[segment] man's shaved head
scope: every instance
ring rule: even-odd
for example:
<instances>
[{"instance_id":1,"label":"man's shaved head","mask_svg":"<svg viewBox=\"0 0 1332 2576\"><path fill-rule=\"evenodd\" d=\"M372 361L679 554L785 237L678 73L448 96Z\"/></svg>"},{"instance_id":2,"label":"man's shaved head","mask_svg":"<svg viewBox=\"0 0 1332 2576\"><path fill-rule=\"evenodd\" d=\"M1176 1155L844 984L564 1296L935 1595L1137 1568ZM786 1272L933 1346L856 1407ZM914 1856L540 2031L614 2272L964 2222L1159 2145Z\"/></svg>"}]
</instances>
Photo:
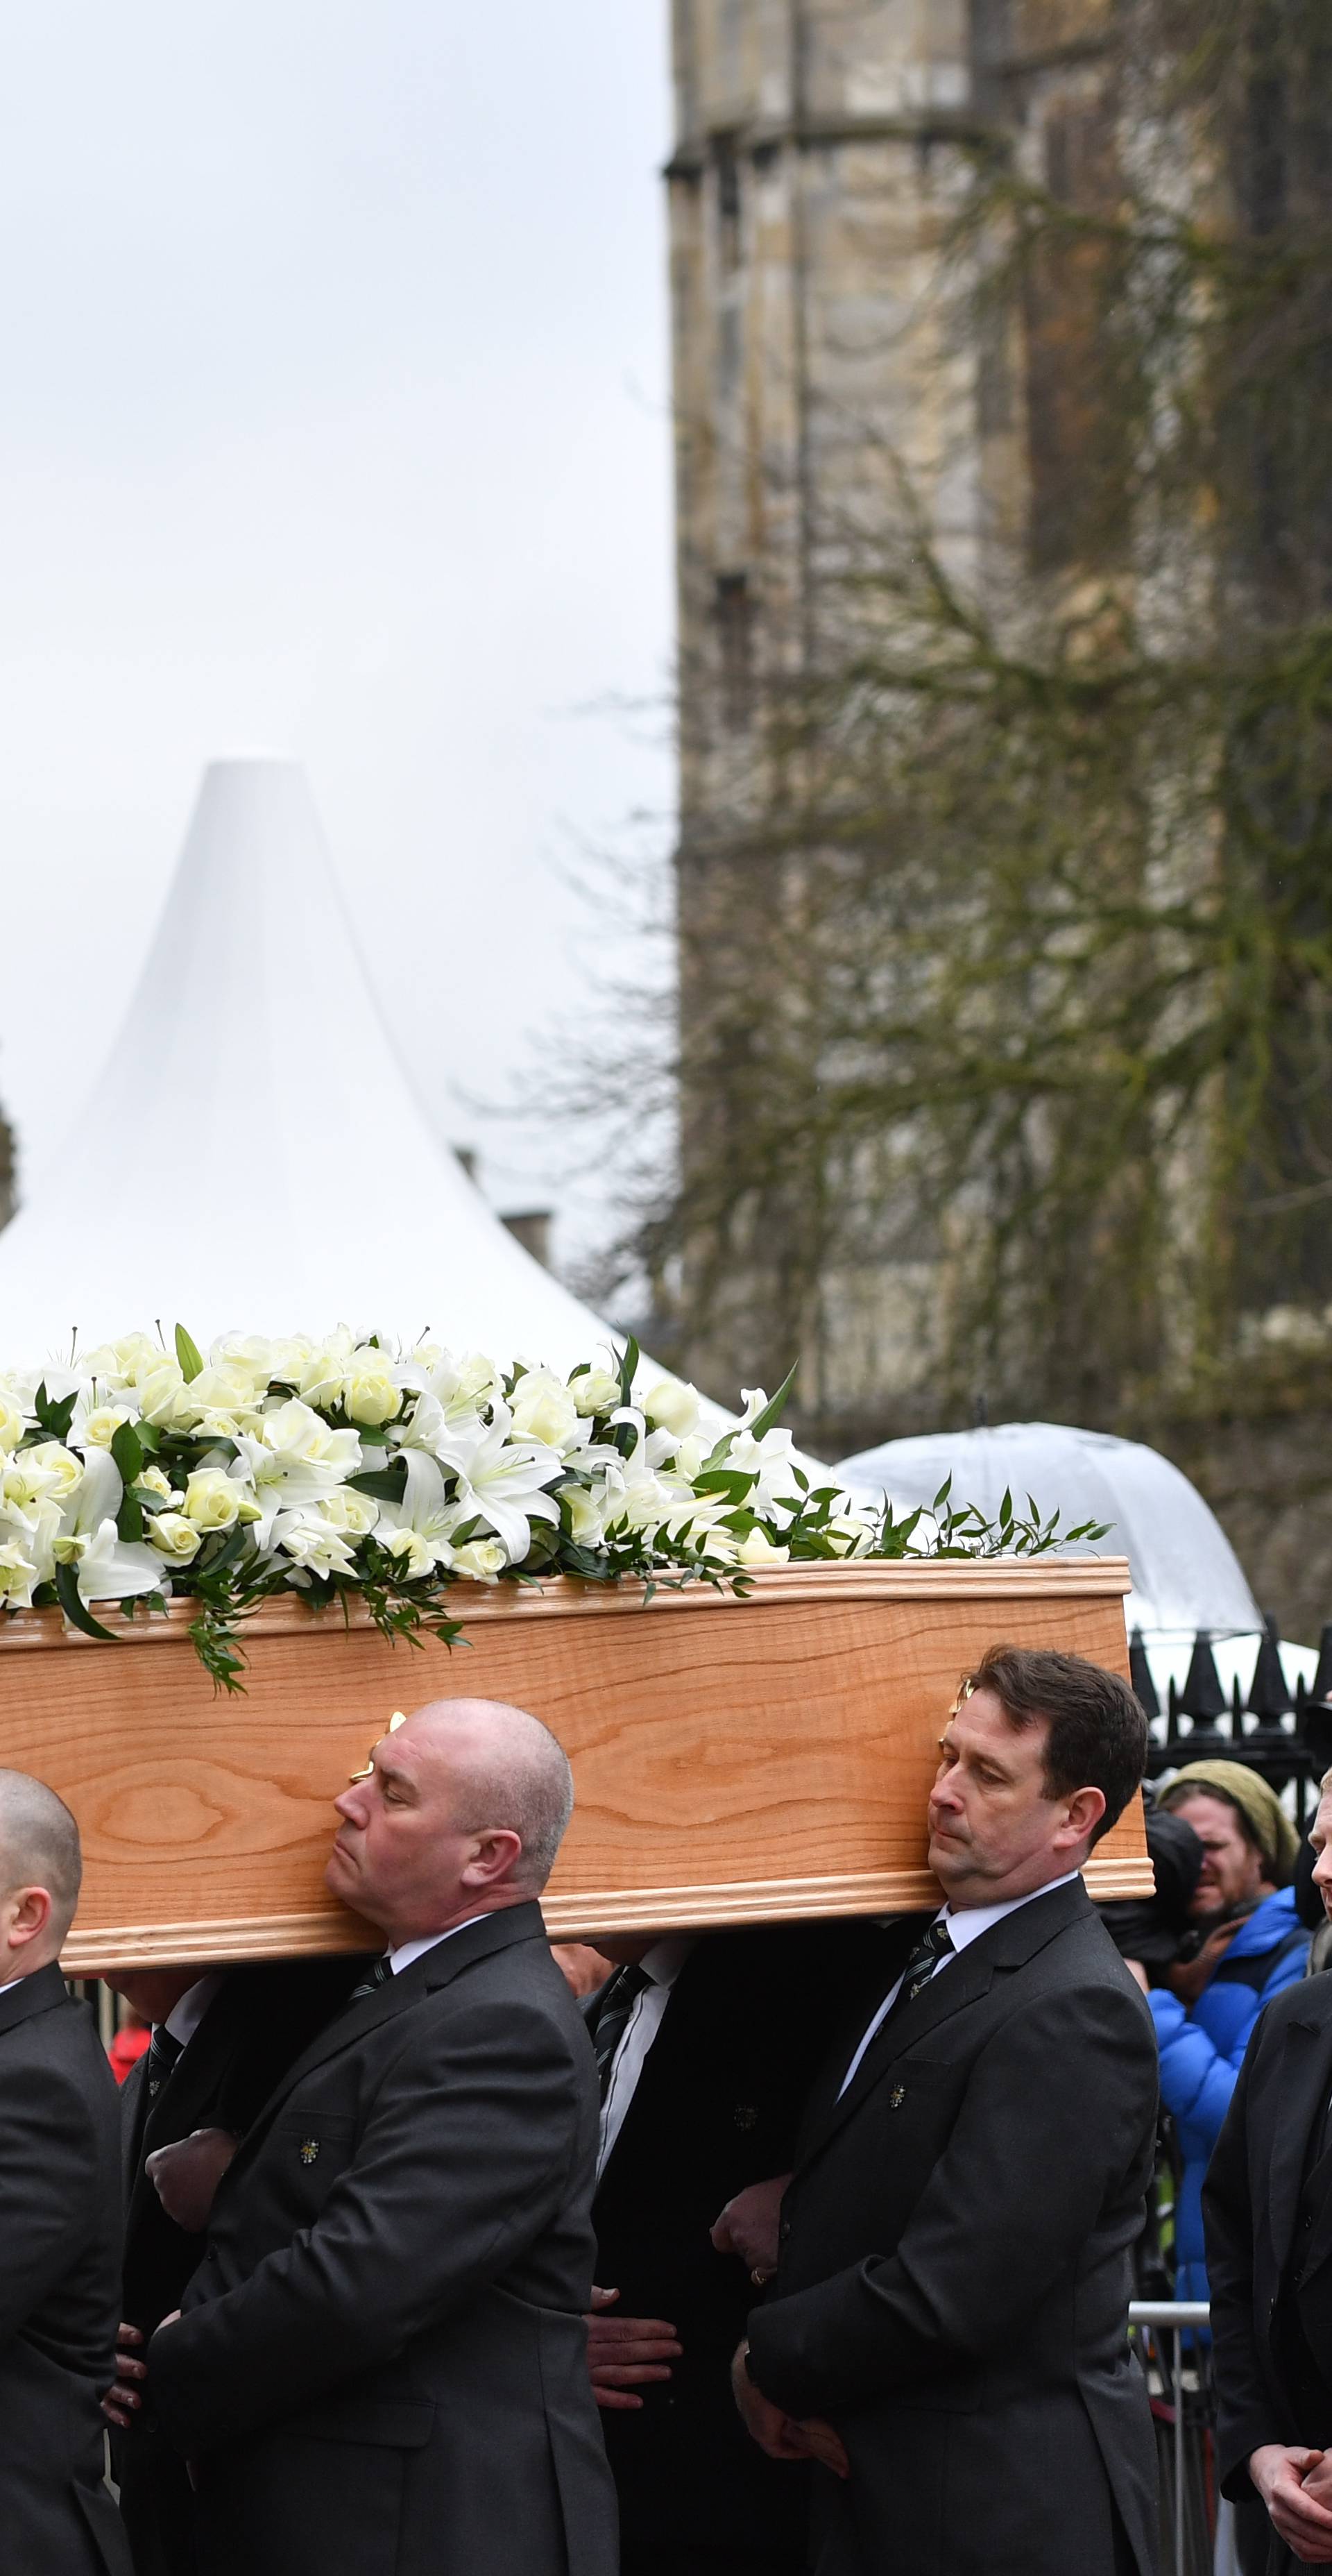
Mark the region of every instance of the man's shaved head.
<instances>
[{"instance_id":1,"label":"man's shaved head","mask_svg":"<svg viewBox=\"0 0 1332 2576\"><path fill-rule=\"evenodd\" d=\"M0 1768L0 1902L26 1886L45 1887L51 1898L50 1930L58 1948L73 1921L81 1883L82 1861L78 1827L67 1806L46 1784L22 1772Z\"/></svg>"},{"instance_id":2,"label":"man's shaved head","mask_svg":"<svg viewBox=\"0 0 1332 2576\"><path fill-rule=\"evenodd\" d=\"M475 1832L487 1827L510 1827L522 1837L522 1856L514 1875L528 1894L539 1894L548 1879L573 1810L574 1790L570 1765L557 1739L541 1721L513 1704L459 1698L423 1704L394 1733L392 1743L398 1747L409 1734L429 1756L446 1761L455 1781L454 1818L459 1829Z\"/></svg>"},{"instance_id":3,"label":"man's shaved head","mask_svg":"<svg viewBox=\"0 0 1332 2576\"><path fill-rule=\"evenodd\" d=\"M461 1698L428 1702L376 1744L369 1778L354 1781L335 1803L343 1821L329 1866L329 1884L343 1900L388 1930L425 1933L478 1912L539 1895L549 1876L573 1808L573 1782L567 1758L551 1731L527 1711L503 1702Z\"/></svg>"}]
</instances>

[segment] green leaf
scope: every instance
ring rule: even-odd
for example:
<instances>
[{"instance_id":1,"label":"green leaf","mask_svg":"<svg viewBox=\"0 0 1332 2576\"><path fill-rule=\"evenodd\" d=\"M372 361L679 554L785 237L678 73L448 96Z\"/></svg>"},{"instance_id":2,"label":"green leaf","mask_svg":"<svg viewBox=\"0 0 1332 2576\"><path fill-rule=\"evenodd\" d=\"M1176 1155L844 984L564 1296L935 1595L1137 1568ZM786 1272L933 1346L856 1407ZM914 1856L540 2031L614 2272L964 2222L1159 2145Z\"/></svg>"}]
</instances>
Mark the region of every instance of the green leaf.
<instances>
[{"instance_id":1,"label":"green leaf","mask_svg":"<svg viewBox=\"0 0 1332 2576\"><path fill-rule=\"evenodd\" d=\"M176 1354L183 1376L187 1383L191 1382L202 1373L204 1362L201 1353L184 1326L178 1322L175 1327L174 1338Z\"/></svg>"},{"instance_id":2,"label":"green leaf","mask_svg":"<svg viewBox=\"0 0 1332 2576\"><path fill-rule=\"evenodd\" d=\"M930 1508L933 1514L937 1514L947 1505L951 1493L952 1481L951 1471L944 1483L937 1492Z\"/></svg>"},{"instance_id":3,"label":"green leaf","mask_svg":"<svg viewBox=\"0 0 1332 2576\"><path fill-rule=\"evenodd\" d=\"M640 1362L640 1349L635 1337L630 1333L621 1359L619 1374L621 1402L626 1406L632 1403L634 1379Z\"/></svg>"},{"instance_id":4,"label":"green leaf","mask_svg":"<svg viewBox=\"0 0 1332 2576\"><path fill-rule=\"evenodd\" d=\"M146 1456L154 1456L161 1446L161 1436L157 1426L141 1419L135 1426L136 1435Z\"/></svg>"},{"instance_id":5,"label":"green leaf","mask_svg":"<svg viewBox=\"0 0 1332 2576\"><path fill-rule=\"evenodd\" d=\"M136 1495L127 1488L123 1494L117 1516L117 1535L124 1543L135 1543L143 1540L144 1516L141 1504Z\"/></svg>"},{"instance_id":6,"label":"green leaf","mask_svg":"<svg viewBox=\"0 0 1332 2576\"><path fill-rule=\"evenodd\" d=\"M406 1483L406 1461L400 1458L392 1468L361 1471L346 1480L351 1489L373 1498L396 1502L402 1499Z\"/></svg>"},{"instance_id":7,"label":"green leaf","mask_svg":"<svg viewBox=\"0 0 1332 2576\"><path fill-rule=\"evenodd\" d=\"M34 1411L45 1435L62 1443L67 1439L72 1422L76 1399L73 1393L56 1403L49 1398L44 1378L34 1400Z\"/></svg>"},{"instance_id":8,"label":"green leaf","mask_svg":"<svg viewBox=\"0 0 1332 2576\"><path fill-rule=\"evenodd\" d=\"M54 1577L59 1604L70 1624L91 1638L112 1643L122 1642L95 1618L79 1595L75 1569L71 1564L61 1563L56 1566Z\"/></svg>"},{"instance_id":9,"label":"green leaf","mask_svg":"<svg viewBox=\"0 0 1332 2576\"><path fill-rule=\"evenodd\" d=\"M111 1454L126 1486L131 1486L141 1473L145 1462L145 1452L135 1425L129 1421L118 1426L111 1442Z\"/></svg>"},{"instance_id":10,"label":"green leaf","mask_svg":"<svg viewBox=\"0 0 1332 2576\"><path fill-rule=\"evenodd\" d=\"M1011 1526L1013 1518L1013 1509L1010 1489L1006 1487L1000 1506L999 1517L999 1525L1002 1530Z\"/></svg>"}]
</instances>

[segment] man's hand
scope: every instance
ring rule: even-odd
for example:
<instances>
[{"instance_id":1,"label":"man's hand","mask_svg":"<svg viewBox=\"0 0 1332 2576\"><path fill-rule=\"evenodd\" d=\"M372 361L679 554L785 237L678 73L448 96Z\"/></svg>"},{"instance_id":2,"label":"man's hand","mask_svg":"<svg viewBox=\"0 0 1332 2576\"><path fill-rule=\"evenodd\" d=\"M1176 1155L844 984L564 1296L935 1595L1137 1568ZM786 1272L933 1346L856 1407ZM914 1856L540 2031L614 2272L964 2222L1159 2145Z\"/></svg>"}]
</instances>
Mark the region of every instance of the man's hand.
<instances>
[{"instance_id":1,"label":"man's hand","mask_svg":"<svg viewBox=\"0 0 1332 2576\"><path fill-rule=\"evenodd\" d=\"M1189 2008L1197 2001L1215 1973L1245 1917L1218 1926L1204 1941L1195 1958L1189 1961L1173 1963L1167 1973L1168 1983L1172 1992Z\"/></svg>"},{"instance_id":2,"label":"man's hand","mask_svg":"<svg viewBox=\"0 0 1332 2576\"><path fill-rule=\"evenodd\" d=\"M1301 2562L1315 2565L1332 2564L1332 2463L1320 2450L1271 2444L1258 2447L1248 2460L1249 2475L1266 2508L1278 2536Z\"/></svg>"},{"instance_id":3,"label":"man's hand","mask_svg":"<svg viewBox=\"0 0 1332 2576\"><path fill-rule=\"evenodd\" d=\"M145 2343L142 2331L122 2321L117 2334L117 2379L101 2400L102 2413L109 2422L121 2429L131 2428L141 2407L141 2386L147 2375L146 2364L132 2354Z\"/></svg>"},{"instance_id":4,"label":"man's hand","mask_svg":"<svg viewBox=\"0 0 1332 2576\"><path fill-rule=\"evenodd\" d=\"M217 2188L237 2151L240 2141L232 2132L218 2128L203 2128L177 2142L158 2149L147 2158L145 2169L167 2215L187 2233L201 2233L207 2226Z\"/></svg>"},{"instance_id":5,"label":"man's hand","mask_svg":"<svg viewBox=\"0 0 1332 2576\"><path fill-rule=\"evenodd\" d=\"M642 2409L643 2399L631 2391L644 2384L667 2381L671 2376L670 2362L682 2353L673 2325L667 2321L604 2314L620 2296L618 2290L593 2286L593 2311L587 2317L589 2374L596 2403L606 2411Z\"/></svg>"},{"instance_id":6,"label":"man's hand","mask_svg":"<svg viewBox=\"0 0 1332 2576\"><path fill-rule=\"evenodd\" d=\"M778 2259L778 2229L782 2200L792 2177L787 2173L748 2187L728 2201L711 2229L711 2241L717 2252L735 2254L749 2269L754 2285L761 2286L776 2271Z\"/></svg>"},{"instance_id":7,"label":"man's hand","mask_svg":"<svg viewBox=\"0 0 1332 2576\"><path fill-rule=\"evenodd\" d=\"M850 2464L844 2446L833 2427L821 2419L793 2420L767 2398L750 2378L745 2363L747 2347L742 2342L732 2362L732 2384L737 2406L748 2431L768 2457L778 2460L816 2459L844 2480L850 2475Z\"/></svg>"}]
</instances>

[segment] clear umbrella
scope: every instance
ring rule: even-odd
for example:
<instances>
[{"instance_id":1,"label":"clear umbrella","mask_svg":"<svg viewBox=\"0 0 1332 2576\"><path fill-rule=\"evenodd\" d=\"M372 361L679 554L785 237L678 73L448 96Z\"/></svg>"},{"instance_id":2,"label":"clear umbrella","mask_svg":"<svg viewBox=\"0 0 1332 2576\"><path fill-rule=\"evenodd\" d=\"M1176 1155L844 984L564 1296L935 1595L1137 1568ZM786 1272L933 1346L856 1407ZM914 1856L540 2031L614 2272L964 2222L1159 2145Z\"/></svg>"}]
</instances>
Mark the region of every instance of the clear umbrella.
<instances>
[{"instance_id":1,"label":"clear umbrella","mask_svg":"<svg viewBox=\"0 0 1332 2576\"><path fill-rule=\"evenodd\" d=\"M899 1439L842 1460L836 1471L852 1492L876 1499L886 1494L898 1511L929 1504L950 1475L954 1504L973 1503L995 1520L1007 1488L1020 1508L1031 1495L1044 1515L1058 1509L1065 1529L1090 1520L1111 1525L1101 1548L1128 1556L1134 1586L1125 1604L1127 1622L1152 1643L1185 1643L1200 1629L1217 1636L1253 1636L1263 1624L1238 1559L1212 1511L1178 1467L1144 1444L1063 1425L1033 1422Z\"/></svg>"}]
</instances>

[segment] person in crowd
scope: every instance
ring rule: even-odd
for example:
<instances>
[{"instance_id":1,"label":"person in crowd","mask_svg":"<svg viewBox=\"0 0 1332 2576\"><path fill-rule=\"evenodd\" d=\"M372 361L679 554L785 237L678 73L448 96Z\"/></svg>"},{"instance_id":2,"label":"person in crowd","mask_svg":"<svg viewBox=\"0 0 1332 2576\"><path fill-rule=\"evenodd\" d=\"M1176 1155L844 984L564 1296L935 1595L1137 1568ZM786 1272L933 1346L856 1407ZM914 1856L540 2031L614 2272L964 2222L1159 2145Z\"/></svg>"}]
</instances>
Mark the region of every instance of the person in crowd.
<instances>
[{"instance_id":1,"label":"person in crowd","mask_svg":"<svg viewBox=\"0 0 1332 2576\"><path fill-rule=\"evenodd\" d=\"M112 2431L112 2461L137 2576L195 2576L194 2494L184 2462L140 2408L141 2351L158 2324L177 2308L199 2260L214 2193L244 2134L274 2087L363 1976L368 1962L351 1954L337 1959L258 1964L203 1973L194 1964L106 1972L105 1982L131 2004L151 2028L150 2044L126 2079L121 2100L126 2198L124 2268L117 2382L103 2403Z\"/></svg>"},{"instance_id":2,"label":"person in crowd","mask_svg":"<svg viewBox=\"0 0 1332 2576\"><path fill-rule=\"evenodd\" d=\"M50 1788L20 1772L0 1770L0 2353L0 2563L15 2576L129 2576L130 2553L104 2476L104 2441L99 2399L110 2377L119 2309L120 2219L119 2118L116 2086L89 2009L69 1999L58 1962L75 1911L81 1878L80 1843L74 1818Z\"/></svg>"},{"instance_id":3,"label":"person in crowd","mask_svg":"<svg viewBox=\"0 0 1332 2576\"><path fill-rule=\"evenodd\" d=\"M589 2321L589 2363L620 2504L622 2576L801 2576L806 2563L807 2497L790 2469L768 2461L744 2433L730 2392L729 2363L754 2295L749 2262L718 2213L749 2188L789 2174L801 2108L826 2045L828 2011L886 1938L876 1926L810 1924L727 1932L609 1938L598 1946L618 1970L587 2007L603 2098L595 2201L597 2305Z\"/></svg>"},{"instance_id":4,"label":"person in crowd","mask_svg":"<svg viewBox=\"0 0 1332 2576\"><path fill-rule=\"evenodd\" d=\"M549 1950L538 1901L573 1806L568 1764L553 1736L527 1712L486 1701L432 1702L375 1745L370 1766L335 1802L340 1822L326 1876L333 1893L382 1930L387 1948L346 2005L280 2080L219 2184L204 2263L147 2348L146 2397L157 2421L193 2466L200 2576L434 2576L442 2563L482 2576L614 2576L615 2500L586 2367L598 2105L595 2067L579 2011Z\"/></svg>"},{"instance_id":5,"label":"person in crowd","mask_svg":"<svg viewBox=\"0 0 1332 2576\"><path fill-rule=\"evenodd\" d=\"M1208 2295L1201 2204L1202 2185L1256 2020L1271 1998L1304 1976L1310 1937L1298 1919L1291 1885L1299 1840L1275 1793L1257 1773L1236 1762L1218 1758L1185 1765L1161 1794L1161 1806L1193 1828L1203 1846L1203 1863L1189 1912L1196 1927L1194 1954L1180 1957L1148 1995L1160 2048L1162 2100L1174 2123L1182 2164L1175 2214L1176 2297L1204 2301Z\"/></svg>"},{"instance_id":6,"label":"person in crowd","mask_svg":"<svg viewBox=\"0 0 1332 2576\"><path fill-rule=\"evenodd\" d=\"M1090 1850L1135 1794L1146 1762L1147 1722L1124 1680L1067 1653L996 1647L969 1678L944 1731L928 1812L929 1860L947 1901L932 1921L904 1921L878 2007L858 2032L849 2028L813 2090L781 2215L777 2283L751 2317L732 2369L738 2405L752 2433L772 2458L815 2457L814 2566L818 2576L954 2576L973 2568L992 2576L1151 2576L1156 2564L1155 2449L1147 2389L1126 2337L1132 2253L1153 2168L1157 2105L1156 2046L1146 2003L1098 1918L1079 1876Z\"/></svg>"},{"instance_id":7,"label":"person in crowd","mask_svg":"<svg viewBox=\"0 0 1332 2576\"><path fill-rule=\"evenodd\" d=\"M1279 2576L1302 2567L1332 2565L1332 2072L1332 1978L1322 1975L1287 1985L1255 2026L1205 2181L1202 2200L1211 2302L1218 2477L1241 2518L1258 2499L1270 2518L1270 2553L1240 2543L1244 2566ZM1317 1855L1314 1877L1332 1920L1332 1776L1324 1777L1311 1837Z\"/></svg>"}]
</instances>

